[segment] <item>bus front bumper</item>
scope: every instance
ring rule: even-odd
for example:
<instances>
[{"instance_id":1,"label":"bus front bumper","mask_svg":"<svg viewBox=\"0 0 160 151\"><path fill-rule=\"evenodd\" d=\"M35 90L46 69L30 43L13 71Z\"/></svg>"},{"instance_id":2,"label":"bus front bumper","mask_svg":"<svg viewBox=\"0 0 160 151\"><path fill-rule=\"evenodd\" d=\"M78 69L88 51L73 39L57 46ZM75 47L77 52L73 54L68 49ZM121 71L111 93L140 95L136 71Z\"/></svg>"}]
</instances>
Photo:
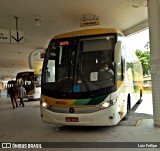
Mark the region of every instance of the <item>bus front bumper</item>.
<instances>
[{"instance_id":1,"label":"bus front bumper","mask_svg":"<svg viewBox=\"0 0 160 151\"><path fill-rule=\"evenodd\" d=\"M41 117L43 122L57 125L61 125L76 126L110 126L118 124L118 122L123 118L121 118L119 113L115 111L117 110L116 109L115 105L114 105L110 107L102 110L96 111L98 112L88 113L81 114L67 113L56 113L49 110L41 106Z\"/></svg>"}]
</instances>

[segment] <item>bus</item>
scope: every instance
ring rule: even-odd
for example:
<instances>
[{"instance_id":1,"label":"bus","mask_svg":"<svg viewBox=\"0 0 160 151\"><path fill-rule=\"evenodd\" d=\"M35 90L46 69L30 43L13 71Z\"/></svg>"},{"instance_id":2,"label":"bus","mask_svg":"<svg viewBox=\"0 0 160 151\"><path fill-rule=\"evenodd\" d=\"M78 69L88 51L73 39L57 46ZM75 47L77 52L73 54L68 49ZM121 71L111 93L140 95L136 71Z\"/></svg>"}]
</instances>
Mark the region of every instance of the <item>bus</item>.
<instances>
[{"instance_id":1,"label":"bus","mask_svg":"<svg viewBox=\"0 0 160 151\"><path fill-rule=\"evenodd\" d=\"M50 42L45 55L42 71L42 83L41 87L42 91L40 105L42 122L58 125L81 126L109 126L116 125L123 119L127 119L129 111L136 103L140 103L142 101L143 83L142 67L137 57L128 50L125 43L125 37L121 31L115 28L95 28L91 29L87 29L65 33L54 36Z\"/></svg>"},{"instance_id":2,"label":"bus","mask_svg":"<svg viewBox=\"0 0 160 151\"><path fill-rule=\"evenodd\" d=\"M16 80L9 80L7 83L7 88L6 86L7 92L7 98L11 96L10 95L8 92L8 89L13 86L16 85Z\"/></svg>"},{"instance_id":3,"label":"bus","mask_svg":"<svg viewBox=\"0 0 160 151\"><path fill-rule=\"evenodd\" d=\"M26 72L21 72L17 73L16 80L16 82L18 86L22 85L25 88L26 92L26 96L28 100L37 99L39 99L41 95L41 74L35 74L35 72L33 71L24 71Z\"/></svg>"},{"instance_id":4,"label":"bus","mask_svg":"<svg viewBox=\"0 0 160 151\"><path fill-rule=\"evenodd\" d=\"M7 82L7 90L12 86L16 84L16 80L11 80Z\"/></svg>"}]
</instances>

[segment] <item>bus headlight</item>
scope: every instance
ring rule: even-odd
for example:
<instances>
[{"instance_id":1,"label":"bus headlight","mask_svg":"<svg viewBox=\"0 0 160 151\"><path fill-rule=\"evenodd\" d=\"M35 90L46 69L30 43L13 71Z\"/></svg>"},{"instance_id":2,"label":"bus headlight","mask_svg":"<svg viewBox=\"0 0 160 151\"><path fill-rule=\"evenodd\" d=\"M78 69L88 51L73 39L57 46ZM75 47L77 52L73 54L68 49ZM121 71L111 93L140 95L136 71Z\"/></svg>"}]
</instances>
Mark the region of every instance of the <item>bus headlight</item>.
<instances>
[{"instance_id":1,"label":"bus headlight","mask_svg":"<svg viewBox=\"0 0 160 151\"><path fill-rule=\"evenodd\" d=\"M45 109L46 108L48 107L48 104L45 102L43 102L42 105Z\"/></svg>"},{"instance_id":2,"label":"bus headlight","mask_svg":"<svg viewBox=\"0 0 160 151\"><path fill-rule=\"evenodd\" d=\"M101 108L105 108L109 107L111 103L109 102L111 101L106 101L108 102L104 102L101 104Z\"/></svg>"},{"instance_id":3,"label":"bus headlight","mask_svg":"<svg viewBox=\"0 0 160 151\"><path fill-rule=\"evenodd\" d=\"M45 101L43 97L41 99L41 103L42 107L46 108L50 107L49 106Z\"/></svg>"},{"instance_id":4,"label":"bus headlight","mask_svg":"<svg viewBox=\"0 0 160 151\"><path fill-rule=\"evenodd\" d=\"M113 105L113 103L114 105L117 100L118 99L116 99L108 101L106 101L102 102L100 106L102 108L106 108Z\"/></svg>"}]
</instances>

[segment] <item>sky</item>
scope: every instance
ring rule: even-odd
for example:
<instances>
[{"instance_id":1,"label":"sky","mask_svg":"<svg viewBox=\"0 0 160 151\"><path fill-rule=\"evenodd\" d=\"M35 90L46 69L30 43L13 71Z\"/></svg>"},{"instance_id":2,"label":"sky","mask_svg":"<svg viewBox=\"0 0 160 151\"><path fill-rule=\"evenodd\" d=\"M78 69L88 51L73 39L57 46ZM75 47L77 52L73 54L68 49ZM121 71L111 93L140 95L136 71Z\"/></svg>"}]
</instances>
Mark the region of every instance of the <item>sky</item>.
<instances>
[{"instance_id":1,"label":"sky","mask_svg":"<svg viewBox=\"0 0 160 151\"><path fill-rule=\"evenodd\" d=\"M149 29L146 29L134 35L127 37L127 48L132 51L136 51L134 50L139 49L143 51L147 50L148 49L144 48L145 43L149 42Z\"/></svg>"}]
</instances>

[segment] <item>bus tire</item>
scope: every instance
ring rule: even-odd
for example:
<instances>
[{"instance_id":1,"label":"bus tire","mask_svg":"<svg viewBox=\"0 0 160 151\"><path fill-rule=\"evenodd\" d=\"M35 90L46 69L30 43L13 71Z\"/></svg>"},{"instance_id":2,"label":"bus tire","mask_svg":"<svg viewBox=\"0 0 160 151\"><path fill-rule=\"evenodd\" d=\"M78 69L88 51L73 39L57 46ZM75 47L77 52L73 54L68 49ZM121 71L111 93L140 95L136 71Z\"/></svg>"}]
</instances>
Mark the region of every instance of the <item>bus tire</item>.
<instances>
[{"instance_id":1,"label":"bus tire","mask_svg":"<svg viewBox=\"0 0 160 151\"><path fill-rule=\"evenodd\" d=\"M137 104L141 104L142 100L143 101L142 97L143 93L141 88L140 90L140 97L137 103Z\"/></svg>"},{"instance_id":2,"label":"bus tire","mask_svg":"<svg viewBox=\"0 0 160 151\"><path fill-rule=\"evenodd\" d=\"M128 94L127 103L127 111L128 113L131 108L131 98L130 94Z\"/></svg>"},{"instance_id":3,"label":"bus tire","mask_svg":"<svg viewBox=\"0 0 160 151\"><path fill-rule=\"evenodd\" d=\"M131 107L131 99L130 94L128 94L127 101L127 112L123 119L124 120L128 120L129 115L129 111Z\"/></svg>"}]
</instances>

